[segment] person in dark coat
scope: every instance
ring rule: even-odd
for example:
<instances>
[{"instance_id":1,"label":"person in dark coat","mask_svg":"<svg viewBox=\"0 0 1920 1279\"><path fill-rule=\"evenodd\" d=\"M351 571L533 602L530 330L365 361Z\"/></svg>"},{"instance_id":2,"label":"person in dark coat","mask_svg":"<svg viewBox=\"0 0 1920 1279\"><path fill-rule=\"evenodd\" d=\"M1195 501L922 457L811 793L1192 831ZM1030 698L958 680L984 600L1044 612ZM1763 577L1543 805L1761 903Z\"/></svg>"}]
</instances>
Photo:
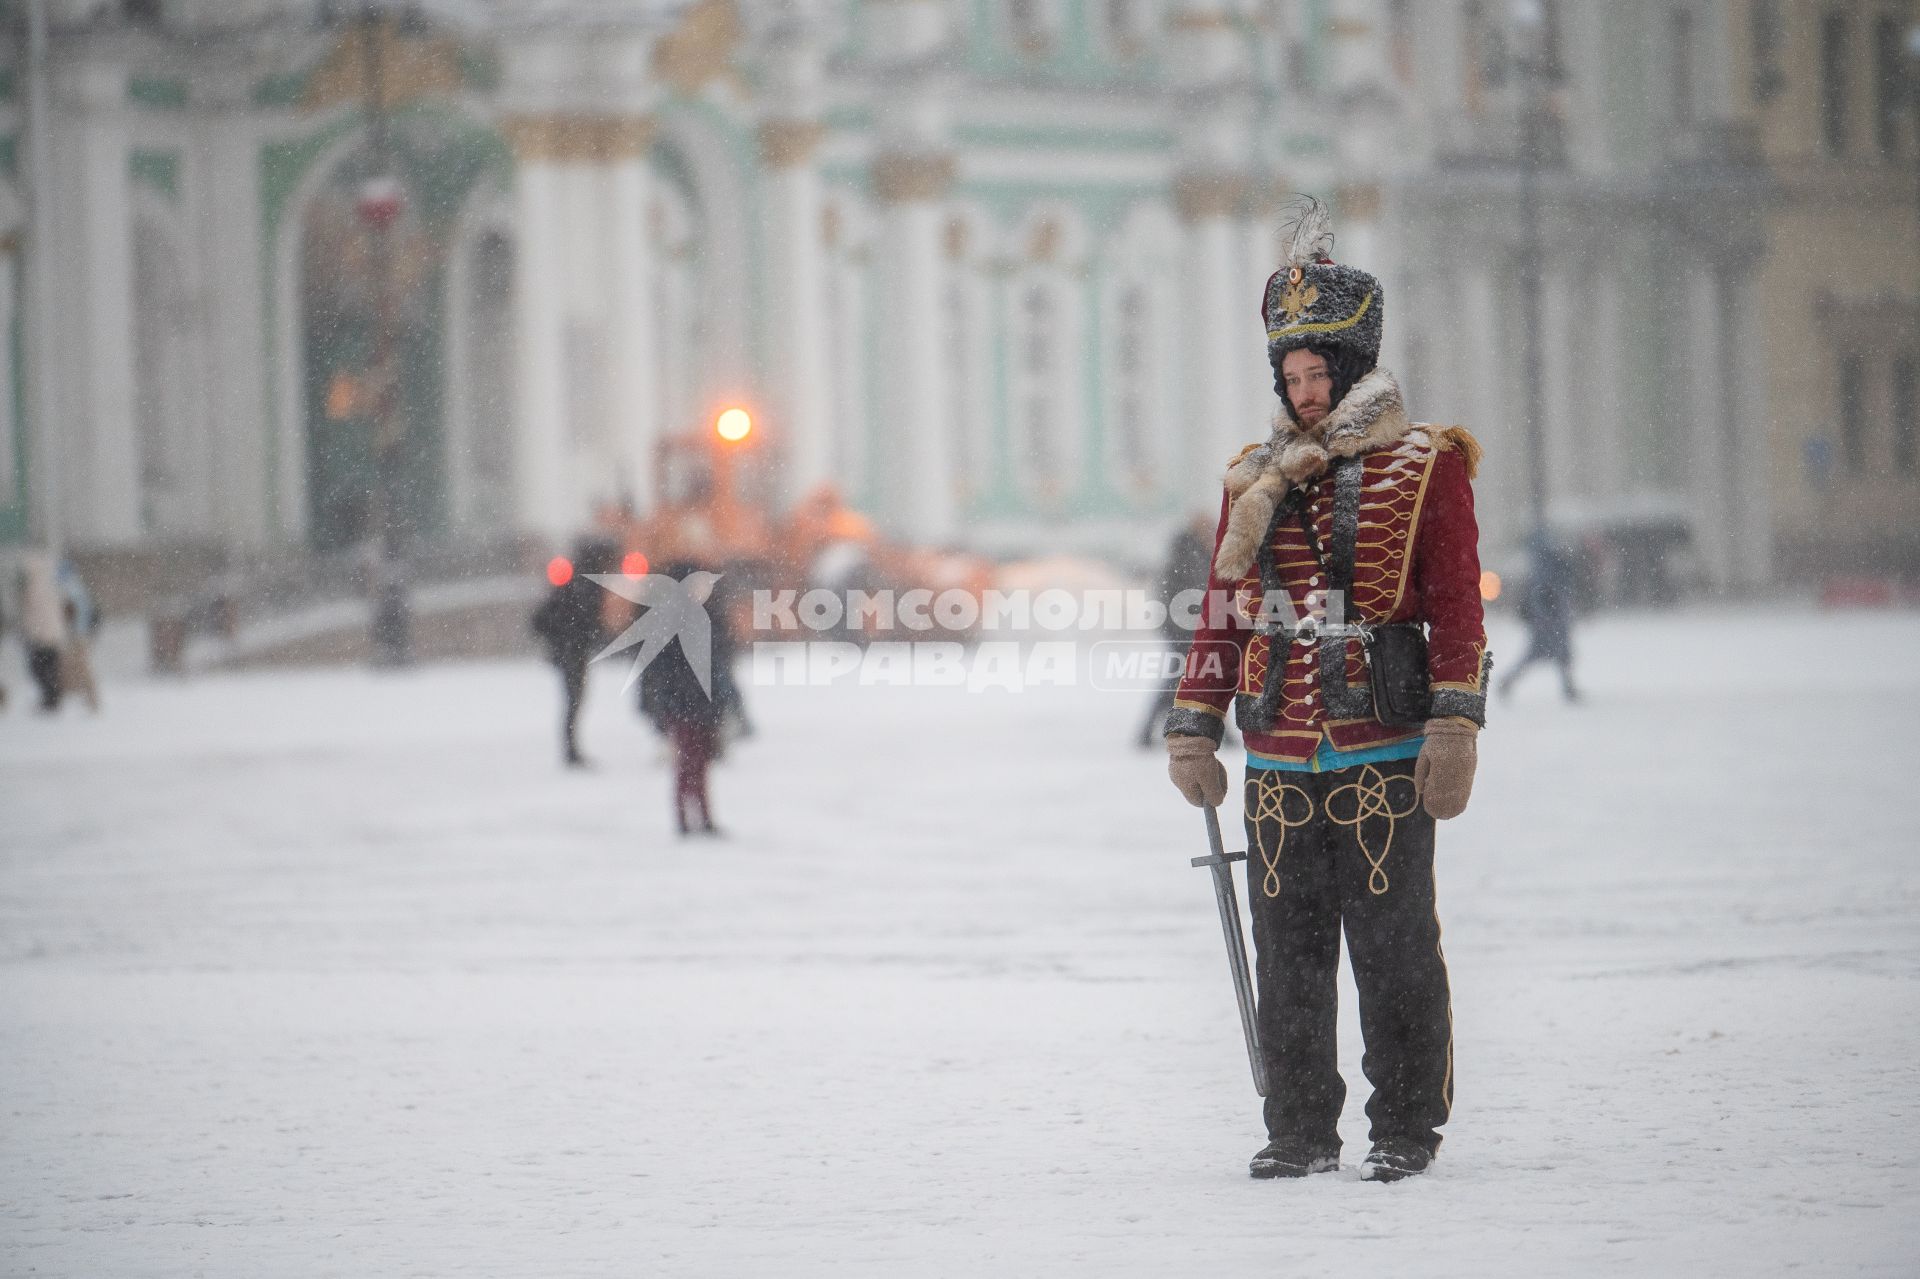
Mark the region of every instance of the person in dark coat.
<instances>
[{"instance_id":1,"label":"person in dark coat","mask_svg":"<svg viewBox=\"0 0 1920 1279\"><path fill-rule=\"evenodd\" d=\"M739 578L727 573L715 582L706 610L713 621L711 632L712 652L711 675L714 700L718 708L721 728L716 757L729 739L751 737L755 730L747 709L742 690L733 670L736 653L736 639L729 621Z\"/></svg>"},{"instance_id":2,"label":"person in dark coat","mask_svg":"<svg viewBox=\"0 0 1920 1279\"><path fill-rule=\"evenodd\" d=\"M1559 667L1564 698L1569 704L1580 701L1573 674L1572 634L1574 621L1574 580L1576 568L1572 555L1541 533L1530 540L1531 569L1520 599L1520 615L1530 634L1528 651L1499 686L1502 700L1509 698L1521 675L1537 661L1551 661Z\"/></svg>"},{"instance_id":3,"label":"person in dark coat","mask_svg":"<svg viewBox=\"0 0 1920 1279\"><path fill-rule=\"evenodd\" d=\"M531 618L532 631L544 642L548 657L560 674L563 694L562 739L564 763L569 767L588 766L578 747L577 724L586 685L588 663L609 640L603 612L606 591L588 575L616 572L618 565L618 548L610 541L589 538L578 544L569 576L556 584Z\"/></svg>"},{"instance_id":4,"label":"person in dark coat","mask_svg":"<svg viewBox=\"0 0 1920 1279\"><path fill-rule=\"evenodd\" d=\"M1191 634L1176 618L1173 608L1174 598L1183 591L1206 588L1210 566L1213 528L1211 515L1199 513L1177 530L1170 544L1167 557L1155 586L1155 599L1167 610L1161 625L1161 633L1170 651L1185 657ZM1160 742L1164 718L1173 707L1181 675L1177 671L1156 693L1136 742L1144 750Z\"/></svg>"},{"instance_id":5,"label":"person in dark coat","mask_svg":"<svg viewBox=\"0 0 1920 1279\"><path fill-rule=\"evenodd\" d=\"M673 806L677 831L682 835L718 836L722 833L715 824L707 787L708 771L718 751L725 707L718 693L721 666L734 650L724 609L706 607L711 637L709 683L703 686L677 635L648 662L640 676L639 703L641 712L670 740L674 756ZM689 563L677 563L666 569L667 575L689 584L689 589L704 581L709 590L713 579ZM698 602L710 605L710 597Z\"/></svg>"},{"instance_id":6,"label":"person in dark coat","mask_svg":"<svg viewBox=\"0 0 1920 1279\"><path fill-rule=\"evenodd\" d=\"M40 692L39 710L45 715L57 712L67 691L62 657L71 639L69 612L60 588L57 561L51 553L35 550L22 557L19 575L19 626L28 657L29 672Z\"/></svg>"}]
</instances>

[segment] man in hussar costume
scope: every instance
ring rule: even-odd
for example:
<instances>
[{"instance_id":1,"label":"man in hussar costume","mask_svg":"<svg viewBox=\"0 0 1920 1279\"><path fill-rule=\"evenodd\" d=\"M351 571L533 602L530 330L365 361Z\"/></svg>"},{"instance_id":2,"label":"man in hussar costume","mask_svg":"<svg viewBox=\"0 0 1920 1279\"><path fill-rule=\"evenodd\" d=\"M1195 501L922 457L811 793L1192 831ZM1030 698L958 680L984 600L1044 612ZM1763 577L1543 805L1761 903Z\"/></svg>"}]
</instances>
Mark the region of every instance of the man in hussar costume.
<instances>
[{"instance_id":1,"label":"man in hussar costume","mask_svg":"<svg viewBox=\"0 0 1920 1279\"><path fill-rule=\"evenodd\" d=\"M1488 670L1471 481L1481 450L1465 429L1410 423L1394 376L1376 365L1385 309L1378 280L1328 257L1333 239L1324 208L1310 201L1295 225L1285 265L1267 282L1262 309L1281 407L1270 437L1230 461L1203 620L1165 730L1173 782L1193 805L1218 805L1229 779L1216 754L1230 702L1248 749L1244 791L1259 1037L1271 1084L1263 1112L1270 1143L1251 1160L1253 1177L1303 1176L1339 1167L1338 1122L1346 1092L1336 1059L1337 965L1343 925L1359 996L1372 1147L1361 1173L1384 1182L1425 1171L1436 1154L1453 1097L1451 1012L1434 885L1435 820L1460 815L1471 793Z\"/></svg>"}]
</instances>

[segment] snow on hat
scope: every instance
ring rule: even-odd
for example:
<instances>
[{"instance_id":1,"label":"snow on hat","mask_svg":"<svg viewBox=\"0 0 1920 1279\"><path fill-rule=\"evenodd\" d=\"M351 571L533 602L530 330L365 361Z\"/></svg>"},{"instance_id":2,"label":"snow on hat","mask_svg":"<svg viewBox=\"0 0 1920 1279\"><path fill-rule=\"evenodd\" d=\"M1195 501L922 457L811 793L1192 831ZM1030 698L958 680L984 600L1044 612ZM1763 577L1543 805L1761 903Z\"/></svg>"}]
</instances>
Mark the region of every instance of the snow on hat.
<instances>
[{"instance_id":1,"label":"snow on hat","mask_svg":"<svg viewBox=\"0 0 1920 1279\"><path fill-rule=\"evenodd\" d=\"M1320 201L1307 197L1300 202L1288 237L1285 265L1270 277L1263 294L1262 316L1266 326L1270 359L1277 363L1285 353L1312 345L1345 349L1360 358L1363 372L1377 363L1383 328L1384 297L1378 279L1354 267L1335 264L1329 256L1334 239L1327 208Z\"/></svg>"}]
</instances>

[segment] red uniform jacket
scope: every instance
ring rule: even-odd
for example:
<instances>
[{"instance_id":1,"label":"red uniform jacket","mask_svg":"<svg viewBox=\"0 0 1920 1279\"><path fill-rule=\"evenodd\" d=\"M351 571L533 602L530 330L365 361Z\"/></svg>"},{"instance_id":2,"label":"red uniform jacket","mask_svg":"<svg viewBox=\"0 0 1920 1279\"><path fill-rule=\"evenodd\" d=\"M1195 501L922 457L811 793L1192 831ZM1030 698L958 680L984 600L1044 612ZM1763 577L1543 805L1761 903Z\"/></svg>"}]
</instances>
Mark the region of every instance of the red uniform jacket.
<instances>
[{"instance_id":1,"label":"red uniform jacket","mask_svg":"<svg viewBox=\"0 0 1920 1279\"><path fill-rule=\"evenodd\" d=\"M1238 502L1263 485L1272 497L1299 486L1328 568L1352 579L1345 619L1350 623L1426 623L1434 716L1460 716L1483 724L1488 669L1471 479L1480 448L1464 430L1407 423L1394 387L1391 408L1341 436L1340 405L1329 418L1324 450L1303 466L1293 459L1300 438L1279 433L1271 444L1245 451L1230 471L1208 587L1210 603L1196 632L1166 732L1220 738L1227 706L1232 702L1250 755L1306 763L1325 738L1335 749L1348 750L1402 742L1422 733L1421 726L1390 726L1374 718L1364 647L1358 638L1327 637L1310 642L1255 631L1254 616L1325 619L1328 580L1298 517L1284 509L1267 525L1274 501L1255 507L1240 525L1267 529L1245 571L1223 577L1220 552ZM1295 483L1279 476L1283 466L1306 471L1317 461L1326 468Z\"/></svg>"}]
</instances>

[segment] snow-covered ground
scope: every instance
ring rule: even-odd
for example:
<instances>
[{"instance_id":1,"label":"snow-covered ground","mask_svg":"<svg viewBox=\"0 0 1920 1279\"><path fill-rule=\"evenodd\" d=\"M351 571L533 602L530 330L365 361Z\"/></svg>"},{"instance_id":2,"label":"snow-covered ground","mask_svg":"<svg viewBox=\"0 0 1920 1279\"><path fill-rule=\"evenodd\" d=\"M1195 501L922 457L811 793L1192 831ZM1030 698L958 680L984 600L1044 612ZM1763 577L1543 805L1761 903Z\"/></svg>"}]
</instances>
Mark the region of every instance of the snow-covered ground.
<instances>
[{"instance_id":1,"label":"snow-covered ground","mask_svg":"<svg viewBox=\"0 0 1920 1279\"><path fill-rule=\"evenodd\" d=\"M1752 612L1611 618L1581 636L1588 705L1563 709L1544 670L1493 718L1472 809L1441 830L1439 884L1455 995L1458 1107L1433 1174L1387 1188L1341 1173L1300 1182L1251 1182L1244 1162L1262 1140L1204 871L1202 823L1165 783L1161 756L1130 748L1138 700L1082 688L1018 693L902 688L750 690L760 728L715 773L725 843L670 838L661 754L600 674L585 731L599 771L568 775L554 764L554 678L533 662L113 683L104 715L43 720L15 708L0 720L0 1274L85 1276L714 1275L1911 1275L1920 1270L1920 839L1915 832L1920 616ZM1364 1154L1364 1087L1349 994L1347 1160Z\"/></svg>"}]
</instances>

